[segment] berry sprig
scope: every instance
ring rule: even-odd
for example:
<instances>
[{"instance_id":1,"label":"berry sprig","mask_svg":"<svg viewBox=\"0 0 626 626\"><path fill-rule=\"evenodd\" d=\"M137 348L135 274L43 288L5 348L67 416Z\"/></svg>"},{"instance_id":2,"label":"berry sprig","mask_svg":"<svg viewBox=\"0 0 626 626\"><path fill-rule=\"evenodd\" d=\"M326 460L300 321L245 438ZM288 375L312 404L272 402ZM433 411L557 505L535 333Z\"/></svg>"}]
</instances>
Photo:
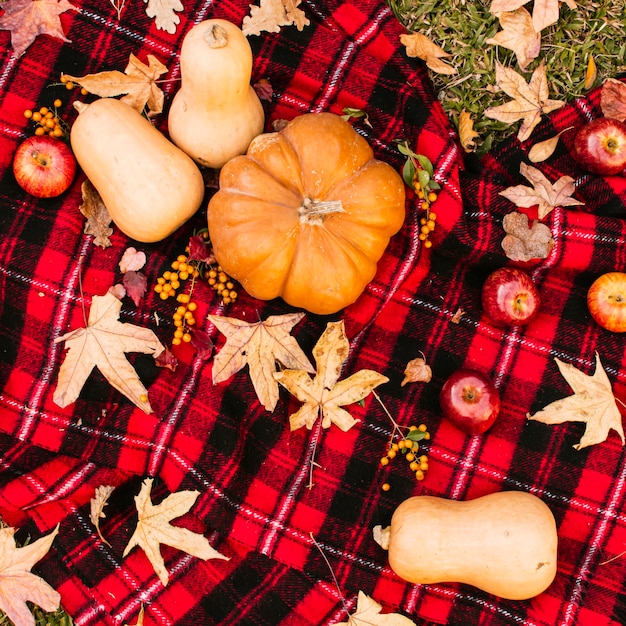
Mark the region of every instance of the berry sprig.
<instances>
[{"instance_id":1,"label":"berry sprig","mask_svg":"<svg viewBox=\"0 0 626 626\"><path fill-rule=\"evenodd\" d=\"M67 75L62 74L60 80L65 86L67 90L73 90L77 85L66 76ZM84 96L88 95L89 92L83 87L81 87L80 90L81 95Z\"/></svg>"},{"instance_id":2,"label":"berry sprig","mask_svg":"<svg viewBox=\"0 0 626 626\"><path fill-rule=\"evenodd\" d=\"M26 109L23 115L28 119L36 123L34 134L39 136L46 135L53 137L64 139L68 137L68 129L67 125L58 114L58 110L62 105L61 99L55 99L51 108L42 105L38 110Z\"/></svg>"},{"instance_id":3,"label":"berry sprig","mask_svg":"<svg viewBox=\"0 0 626 626\"><path fill-rule=\"evenodd\" d=\"M427 249L433 246L429 236L435 228L437 216L431 209L432 205L438 198L438 192L442 187L433 179L434 169L431 161L425 156L414 152L409 146L407 140L398 143L398 151L407 157L402 174L405 184L415 192L419 201L419 206L424 214L420 221L420 231L419 238Z\"/></svg>"},{"instance_id":4,"label":"berry sprig","mask_svg":"<svg viewBox=\"0 0 626 626\"><path fill-rule=\"evenodd\" d=\"M395 458L403 455L411 472L414 473L416 480L421 481L425 478L425 474L429 466L428 454L417 455L420 449L420 441L430 439L430 435L425 424L420 424L419 426L415 425L410 426L404 435L400 432L400 437L397 443L394 439L398 433L401 427L394 425L394 431L390 440L386 454L380 460L380 465L384 467L388 465ZM385 481L382 486L383 491L388 491L391 485Z\"/></svg>"}]
</instances>

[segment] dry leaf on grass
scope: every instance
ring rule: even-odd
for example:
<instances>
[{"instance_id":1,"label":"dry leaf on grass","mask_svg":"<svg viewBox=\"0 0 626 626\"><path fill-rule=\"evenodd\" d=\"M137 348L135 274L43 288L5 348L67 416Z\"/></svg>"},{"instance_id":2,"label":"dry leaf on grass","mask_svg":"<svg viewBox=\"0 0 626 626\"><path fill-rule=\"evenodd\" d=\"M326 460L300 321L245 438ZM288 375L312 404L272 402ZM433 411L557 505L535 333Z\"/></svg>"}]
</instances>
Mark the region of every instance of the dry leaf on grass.
<instances>
[{"instance_id":1,"label":"dry leaf on grass","mask_svg":"<svg viewBox=\"0 0 626 626\"><path fill-rule=\"evenodd\" d=\"M601 109L604 116L609 118L616 119L623 122L626 121L626 83L613 78L609 78L603 84L601 90Z\"/></svg>"},{"instance_id":2,"label":"dry leaf on grass","mask_svg":"<svg viewBox=\"0 0 626 626\"><path fill-rule=\"evenodd\" d=\"M619 435L623 446L625 441L621 415L616 403L610 381L603 367L598 353L596 353L596 370L592 376L588 375L571 365L563 362L555 358L559 370L574 392L571 396L553 402L533 415L527 414L528 419L550 425L559 424L566 422L582 422L586 423L585 431L579 443L573 446L578 450L605 441L609 434L610 430L615 430Z\"/></svg>"},{"instance_id":3,"label":"dry leaf on grass","mask_svg":"<svg viewBox=\"0 0 626 626\"><path fill-rule=\"evenodd\" d=\"M86 219L84 230L84 234L94 236L94 245L104 248L111 246L112 244L109 238L113 231L110 225L112 220L107 209L102 200L101 196L89 180L85 180L81 186L81 190L83 202L78 208Z\"/></svg>"},{"instance_id":4,"label":"dry leaf on grass","mask_svg":"<svg viewBox=\"0 0 626 626\"><path fill-rule=\"evenodd\" d=\"M292 431L304 426L310 430L317 419L321 415L323 428L329 428L333 423L345 432L358 422L342 406L361 401L377 386L388 381L386 377L372 370L362 370L337 383L342 367L349 354L349 343L345 334L344 322L328 322L326 329L314 347L313 354L317 366L316 375L312 379L307 371L287 369L274 374L275 379L300 401L304 403L298 411L290 416L290 427Z\"/></svg>"},{"instance_id":5,"label":"dry leaf on grass","mask_svg":"<svg viewBox=\"0 0 626 626\"><path fill-rule=\"evenodd\" d=\"M441 59L452 56L428 38L428 37L420 33L413 33L409 34L400 34L400 42L405 46L407 56L414 58L418 58L424 61L429 69L440 74L452 75L457 73L456 69Z\"/></svg>"},{"instance_id":6,"label":"dry leaf on grass","mask_svg":"<svg viewBox=\"0 0 626 626\"><path fill-rule=\"evenodd\" d=\"M484 113L486 117L510 124L522 120L518 133L518 138L520 142L527 140L534 129L540 123L542 114L547 114L564 106L565 101L549 99L548 84L546 74L545 63L543 62L534 69L528 84L524 77L514 70L497 63L495 72L496 78L496 87L514 99L501 105L487 108Z\"/></svg>"},{"instance_id":7,"label":"dry leaf on grass","mask_svg":"<svg viewBox=\"0 0 626 626\"><path fill-rule=\"evenodd\" d=\"M177 26L180 22L180 17L175 13L182 11L184 8L180 0L143 0L147 3L146 10L147 16L154 19L157 30L163 30L171 34L175 34Z\"/></svg>"},{"instance_id":8,"label":"dry leaf on grass","mask_svg":"<svg viewBox=\"0 0 626 626\"><path fill-rule=\"evenodd\" d=\"M589 56L585 78L584 87L585 90L590 90L594 85L598 74L597 65L594 58L591 53Z\"/></svg>"},{"instance_id":9,"label":"dry leaf on grass","mask_svg":"<svg viewBox=\"0 0 626 626\"><path fill-rule=\"evenodd\" d=\"M519 207L528 208L537 206L539 220L544 219L555 207L577 206L585 204L573 198L572 195L575 191L574 178L567 176L561 176L553 185L539 169L522 162L520 166L520 172L533 186L519 185L508 187L499 193Z\"/></svg>"},{"instance_id":10,"label":"dry leaf on grass","mask_svg":"<svg viewBox=\"0 0 626 626\"><path fill-rule=\"evenodd\" d=\"M31 602L47 612L55 611L60 605L60 594L51 587L42 579L31 572L31 568L47 554L59 529L58 524L53 531L31 543L19 548L16 545L14 537L15 529L10 527L0 528L0 608L12 622L16 626L35 626L35 619L26 602Z\"/></svg>"},{"instance_id":11,"label":"dry leaf on grass","mask_svg":"<svg viewBox=\"0 0 626 626\"><path fill-rule=\"evenodd\" d=\"M408 362L404 372L404 378L400 385L403 386L411 382L429 382L432 377L432 370L423 357L418 357Z\"/></svg>"},{"instance_id":12,"label":"dry leaf on grass","mask_svg":"<svg viewBox=\"0 0 626 626\"><path fill-rule=\"evenodd\" d=\"M542 259L547 257L555 243L549 227L535 220L530 226L528 216L519 212L511 212L503 218L503 227L506 233L501 245L507 257L512 260L525 262L534 259Z\"/></svg>"},{"instance_id":13,"label":"dry leaf on grass","mask_svg":"<svg viewBox=\"0 0 626 626\"><path fill-rule=\"evenodd\" d=\"M147 107L148 111L155 114L162 113L164 101L164 94L157 82L160 76L169 70L153 55L147 55L148 65L141 62L136 56L130 53L129 62L123 73L117 70L104 71L80 77L62 74L63 78L78 84L92 94L102 97L115 97L123 94L121 100L140 113Z\"/></svg>"},{"instance_id":14,"label":"dry leaf on grass","mask_svg":"<svg viewBox=\"0 0 626 626\"><path fill-rule=\"evenodd\" d=\"M100 528L100 520L106 517L103 511L104 507L108 504L108 499L116 487L109 485L100 485L95 491L95 495L90 501L90 519L96 529L98 535L103 542L108 545L112 545L102 536Z\"/></svg>"},{"instance_id":15,"label":"dry leaf on grass","mask_svg":"<svg viewBox=\"0 0 626 626\"><path fill-rule=\"evenodd\" d=\"M304 317L304 313L294 313L277 316L270 316L264 322L250 323L234 318L211 315L207 317L227 339L225 344L214 358L212 373L213 384L217 384L227 380L247 364L249 368L249 374L258 398L266 410L273 411L279 398L278 384L274 378L277 362L287 368L304 370L311 373L316 371L302 350L294 337L290 335L292 328Z\"/></svg>"},{"instance_id":16,"label":"dry leaf on grass","mask_svg":"<svg viewBox=\"0 0 626 626\"><path fill-rule=\"evenodd\" d=\"M0 30L11 30L11 42L15 56L21 56L32 43L38 35L46 34L66 42L71 41L65 36L59 16L67 10L80 10L66 0L6 0L0 4L3 13L0 17Z\"/></svg>"},{"instance_id":17,"label":"dry leaf on grass","mask_svg":"<svg viewBox=\"0 0 626 626\"><path fill-rule=\"evenodd\" d=\"M534 30L538 32L557 22L559 18L559 6L560 2L565 1L569 8L573 10L577 7L575 0L534 0L533 7L532 21ZM512 11L516 10L529 2L529 0L492 0L490 7L490 12L496 14L505 11Z\"/></svg>"},{"instance_id":18,"label":"dry leaf on grass","mask_svg":"<svg viewBox=\"0 0 626 626\"><path fill-rule=\"evenodd\" d=\"M166 568L160 549L160 545L164 544L204 560L213 559L230 560L212 547L204 536L181 527L170 525L171 521L182 516L190 510L199 495L199 491L182 491L170 494L158 505L152 504L151 495L153 479L144 479L140 492L135 498L136 506L138 513L138 521L136 529L129 541L123 553L123 558L135 547L140 547L145 553L164 587L169 583L169 574Z\"/></svg>"},{"instance_id":19,"label":"dry leaf on grass","mask_svg":"<svg viewBox=\"0 0 626 626\"><path fill-rule=\"evenodd\" d=\"M525 72L528 66L539 54L541 47L541 35L533 27L531 15L525 8L522 7L514 11L500 13L498 17L502 28L494 37L486 39L484 43L502 46L514 52L521 70Z\"/></svg>"},{"instance_id":20,"label":"dry leaf on grass","mask_svg":"<svg viewBox=\"0 0 626 626\"><path fill-rule=\"evenodd\" d=\"M250 5L250 14L244 17L242 25L242 31L246 36L253 35L259 35L263 31L275 33L279 32L282 26L295 25L300 32L311 23L302 9L298 8L302 0L260 0L260 6Z\"/></svg>"},{"instance_id":21,"label":"dry leaf on grass","mask_svg":"<svg viewBox=\"0 0 626 626\"><path fill-rule=\"evenodd\" d=\"M140 380L136 372L124 355L128 352L138 352L153 355L156 359L165 348L152 331L129 323L119 322L121 303L111 292L103 296L93 296L87 327L76 329L56 339L55 343L64 342L69 349L61 366L53 399L56 404L62 407L69 405L77 399L86 381L94 367L98 368L112 386L147 413L152 412L146 389Z\"/></svg>"},{"instance_id":22,"label":"dry leaf on grass","mask_svg":"<svg viewBox=\"0 0 626 626\"><path fill-rule=\"evenodd\" d=\"M348 616L348 621L344 622L336 623L336 626L415 626L414 622L408 618L398 613L381 613L382 606L363 592L358 591L357 606L355 612Z\"/></svg>"},{"instance_id":23,"label":"dry leaf on grass","mask_svg":"<svg viewBox=\"0 0 626 626\"><path fill-rule=\"evenodd\" d=\"M473 152L476 148L475 138L479 137L479 133L474 130L474 123L470 113L464 109L460 114L459 117L458 129L460 142L465 152Z\"/></svg>"}]
</instances>

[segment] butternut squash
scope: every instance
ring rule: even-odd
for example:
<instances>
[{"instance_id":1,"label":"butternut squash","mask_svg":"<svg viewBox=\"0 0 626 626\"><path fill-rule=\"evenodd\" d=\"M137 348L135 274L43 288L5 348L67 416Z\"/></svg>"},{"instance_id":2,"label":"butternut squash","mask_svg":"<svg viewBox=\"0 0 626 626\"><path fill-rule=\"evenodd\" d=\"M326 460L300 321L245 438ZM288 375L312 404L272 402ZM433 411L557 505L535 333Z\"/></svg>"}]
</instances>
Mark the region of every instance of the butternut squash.
<instances>
[{"instance_id":1,"label":"butternut squash","mask_svg":"<svg viewBox=\"0 0 626 626\"><path fill-rule=\"evenodd\" d=\"M221 19L210 19L195 25L184 37L180 53L181 86L173 99L168 116L168 129L171 140L202 166L219 169L234 156L245 153L252 139L263 131L265 118L262 104L250 83L253 60L251 48L246 37L240 29L229 21Z\"/></svg>"},{"instance_id":2,"label":"butternut squash","mask_svg":"<svg viewBox=\"0 0 626 626\"><path fill-rule=\"evenodd\" d=\"M205 187L202 175L196 164L182 151L173 144L144 117L124 102L111 98L101 98L90 104L75 103L79 114L71 128L71 145L77 160L87 177L100 194L114 223L127 236L145 243L161 241L175 231L194 215L204 199Z\"/></svg>"},{"instance_id":3,"label":"butternut squash","mask_svg":"<svg viewBox=\"0 0 626 626\"><path fill-rule=\"evenodd\" d=\"M557 567L557 535L555 519L547 505L535 495L519 491L506 491L491 494L467 501L458 501L430 496L414 496L401 503L394 512L390 526L384 529L379 526L374 528L374 538L388 553L389 565L397 575L408 582L423 584L449 582L465 583L505 599L521 600L533 597L544 591L553 582Z\"/></svg>"}]
</instances>

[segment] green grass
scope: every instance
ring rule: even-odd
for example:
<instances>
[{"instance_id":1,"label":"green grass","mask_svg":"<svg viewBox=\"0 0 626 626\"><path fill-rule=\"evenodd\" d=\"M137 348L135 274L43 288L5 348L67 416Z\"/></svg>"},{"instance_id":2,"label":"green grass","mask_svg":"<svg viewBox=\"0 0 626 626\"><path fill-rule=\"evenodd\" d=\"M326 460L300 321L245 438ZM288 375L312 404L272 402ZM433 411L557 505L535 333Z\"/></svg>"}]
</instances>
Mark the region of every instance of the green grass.
<instances>
[{"instance_id":1,"label":"green grass","mask_svg":"<svg viewBox=\"0 0 626 626\"><path fill-rule=\"evenodd\" d=\"M478 153L485 153L493 146L517 131L518 125L509 126L484 117L483 112L487 107L505 103L510 97L494 90L496 61L520 71L513 51L484 42L500 30L499 20L489 12L490 0L388 0L390 6L401 23L411 32L419 32L427 36L452 56L446 60L459 70L457 75L448 77L430 72L442 105L452 120L457 125L459 113L464 109L472 114L475 130L480 133ZM542 48L539 56L522 74L528 80L532 71L541 60L545 60L551 98L568 101L585 93L584 85L589 58L592 54L599 71L595 85L601 84L604 79L626 71L626 3L612 0L580 1L576 10L572 10L564 2L560 2L560 20L542 32ZM532 2L524 6L532 12Z\"/></svg>"}]
</instances>

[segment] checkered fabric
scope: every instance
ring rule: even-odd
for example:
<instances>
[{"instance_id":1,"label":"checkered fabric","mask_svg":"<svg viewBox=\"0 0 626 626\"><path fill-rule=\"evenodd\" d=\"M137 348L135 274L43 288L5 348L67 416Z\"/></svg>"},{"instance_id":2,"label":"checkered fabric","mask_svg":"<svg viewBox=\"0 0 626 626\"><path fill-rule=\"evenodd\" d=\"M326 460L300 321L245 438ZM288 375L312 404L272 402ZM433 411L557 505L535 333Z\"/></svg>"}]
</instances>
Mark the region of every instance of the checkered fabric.
<instances>
[{"instance_id":1,"label":"checkered fabric","mask_svg":"<svg viewBox=\"0 0 626 626\"><path fill-rule=\"evenodd\" d=\"M185 348L175 371L157 368L149 356L129 355L149 389L153 415L138 410L94 371L77 402L61 410L52 399L65 348L54 339L84 324L84 308L120 279L118 263L126 247L134 245L148 255L144 271L151 286L206 220L204 208L171 238L157 244L139 244L114 231L111 248L98 248L82 228L80 178L58 199L36 200L18 188L11 170L12 154L31 129L22 112L63 98L62 116L73 120L72 100L82 96L57 85L61 72L77 75L125 67L131 52L144 61L150 53L167 65L166 111L180 76L177 53L183 37L195 22L221 16L240 25L250 6L242 0L185 0L175 34L157 30L142 2L128 1L118 20L112 3L77 1L61 18L69 43L42 34L20 59L12 56L9 32L0 30L2 69L0 80L0 517L19 528L18 539L36 538L61 525L50 552L35 571L61 593L62 601L79 626L115 626L134 622L143 604L146 626L234 625L277 626L322 625L345 621L359 590L418 624L612 626L626 623L626 516L626 458L618 436L580 452L573 448L584 430L584 424L545 425L527 421L526 414L573 392L556 367L555 357L593 374L597 351L618 396L626 400L626 357L623 338L593 323L586 308L586 290L601 272L624 269L626 179L587 176L571 158L571 133L565 133L556 154L538 167L553 182L565 174L573 176L583 208L556 208L545 220L557 242L547 258L529 267L544 300L540 316L526 329L498 330L481 314L480 288L489 271L508 263L501 247L503 217L515 207L498 192L525 181L518 172L530 145L511 140L480 161L463 154L421 62L407 58L399 41L402 28L387 6L377 0L305 0L301 5L311 23L300 32L293 26L249 38L255 57L253 80L268 79L274 90L272 102L264 102L267 124L311 111L342 112L346 106L366 110L371 127L356 119L355 128L370 141L377 157L401 170L397 139L432 159L442 191L435 205L438 219L431 250L420 247L417 201L408 195L406 222L380 261L378 274L356 303L333 317L306 315L292 333L308 355L330 320L343 319L351 348L342 376L370 368L390 378L376 393L348 410L361 421L348 432L317 427L289 432L288 417L300 404L283 390L273 413L260 406L245 368L225 383L212 384L211 363ZM395 507L410 495L427 494L462 500L512 488L537 494L555 514L559 537L558 574L547 591L528 601L507 601L462 584L412 585L401 580L389 569L385 552L372 540L372 527L388 524ZM138 519L133 501L146 477L154 477L153 500L187 488L201 493L190 512L175 522L205 536L228 560L201 560L164 545L162 551L171 581L164 588L141 549L121 557ZM502 394L502 414L484 436L467 437L441 418L437 396L446 376L465 365L490 374ZM380 466L392 428L386 409L400 425L427 423L432 438L423 448L431 460L426 479L418 484L403 462ZM201 331L220 349L225 338L204 319L210 312L254 321L293 310L281 301L260 302L244 294L225 308L209 286L196 286ZM173 335L172 304L150 291L137 306L125 297L120 319L154 330L166 345ZM598 90L546 118L532 136L535 142L600 115ZM89 518L90 500L99 485L115 486L100 527L111 546L101 540ZM431 382L401 385L406 362L422 354L434 370ZM415 528L414 560L429 550L427 537ZM154 122L167 133L165 113ZM308 487L312 459L314 487Z\"/></svg>"}]
</instances>

